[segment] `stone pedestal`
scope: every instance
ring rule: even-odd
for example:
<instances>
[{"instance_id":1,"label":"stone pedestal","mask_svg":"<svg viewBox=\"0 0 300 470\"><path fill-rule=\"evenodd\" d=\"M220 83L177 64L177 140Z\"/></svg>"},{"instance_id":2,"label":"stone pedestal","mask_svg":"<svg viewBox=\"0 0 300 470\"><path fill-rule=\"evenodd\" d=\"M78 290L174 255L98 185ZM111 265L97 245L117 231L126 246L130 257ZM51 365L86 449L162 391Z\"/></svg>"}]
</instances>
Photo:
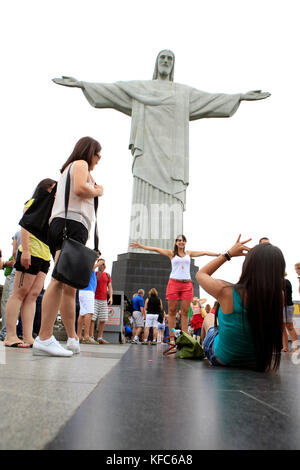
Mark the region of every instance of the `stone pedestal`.
<instances>
[{"instance_id":1,"label":"stone pedestal","mask_svg":"<svg viewBox=\"0 0 300 470\"><path fill-rule=\"evenodd\" d=\"M165 300L166 290L171 270L171 263L168 257L162 255L149 253L136 253L131 252L118 255L118 259L113 264L111 273L113 290L123 291L130 301L132 296L137 290L141 288L145 290L145 298L148 298L148 291L154 287L157 291L164 304L165 309L167 309L167 304ZM191 261L191 276L194 288L194 296L199 297L199 286L195 279L198 269L194 264L193 258Z\"/></svg>"}]
</instances>

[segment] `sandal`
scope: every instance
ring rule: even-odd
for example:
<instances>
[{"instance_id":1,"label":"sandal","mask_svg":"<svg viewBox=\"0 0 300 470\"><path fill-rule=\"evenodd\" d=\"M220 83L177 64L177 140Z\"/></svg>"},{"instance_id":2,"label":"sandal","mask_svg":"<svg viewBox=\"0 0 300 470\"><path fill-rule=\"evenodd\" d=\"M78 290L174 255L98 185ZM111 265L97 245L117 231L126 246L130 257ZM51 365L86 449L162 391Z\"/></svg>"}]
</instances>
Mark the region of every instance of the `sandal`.
<instances>
[{"instance_id":1,"label":"sandal","mask_svg":"<svg viewBox=\"0 0 300 470\"><path fill-rule=\"evenodd\" d=\"M27 343L19 342L15 342L17 343L13 343L10 345L5 344L5 347L17 348L24 349L32 348L32 345L31 345Z\"/></svg>"},{"instance_id":2,"label":"sandal","mask_svg":"<svg viewBox=\"0 0 300 470\"><path fill-rule=\"evenodd\" d=\"M163 352L163 355L168 355L176 353L176 349L175 336L168 336L170 337L166 337L166 342L169 346L169 348Z\"/></svg>"}]
</instances>

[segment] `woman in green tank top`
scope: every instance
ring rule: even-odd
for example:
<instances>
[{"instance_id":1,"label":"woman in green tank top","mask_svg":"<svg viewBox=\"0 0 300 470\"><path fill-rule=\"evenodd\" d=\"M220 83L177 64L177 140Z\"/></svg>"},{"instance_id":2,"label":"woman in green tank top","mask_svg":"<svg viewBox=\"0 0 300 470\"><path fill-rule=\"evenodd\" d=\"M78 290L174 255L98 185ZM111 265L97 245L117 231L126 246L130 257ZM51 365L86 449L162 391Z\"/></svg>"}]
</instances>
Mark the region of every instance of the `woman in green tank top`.
<instances>
[{"instance_id":1,"label":"woman in green tank top","mask_svg":"<svg viewBox=\"0 0 300 470\"><path fill-rule=\"evenodd\" d=\"M284 286L285 261L281 249L269 243L257 245L251 249L246 245L251 239L240 242L241 234L232 248L209 263L198 271L196 278L202 288L219 301L218 320L218 326L215 326L215 316L209 313L203 322L202 332L203 346L207 356L212 365L251 367L258 371L277 370L280 364L283 326L282 313L285 301ZM234 285L225 281L212 278L212 276L219 267L232 258L246 255L239 281Z\"/></svg>"}]
</instances>

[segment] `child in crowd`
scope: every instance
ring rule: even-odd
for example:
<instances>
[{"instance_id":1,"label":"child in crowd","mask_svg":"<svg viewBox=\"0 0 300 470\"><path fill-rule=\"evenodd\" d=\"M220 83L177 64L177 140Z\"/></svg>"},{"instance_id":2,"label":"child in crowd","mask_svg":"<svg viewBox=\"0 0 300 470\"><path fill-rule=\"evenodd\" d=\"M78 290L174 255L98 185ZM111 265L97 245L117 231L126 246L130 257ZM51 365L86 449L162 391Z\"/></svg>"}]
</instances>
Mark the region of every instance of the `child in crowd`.
<instances>
[{"instance_id":1,"label":"child in crowd","mask_svg":"<svg viewBox=\"0 0 300 470\"><path fill-rule=\"evenodd\" d=\"M206 315L206 312L203 306L205 304L206 300L207 299L199 299L195 296L193 300L191 303L191 307L193 314L191 322L191 327L193 331L193 335L195 339L199 342L200 342L202 324Z\"/></svg>"}]
</instances>

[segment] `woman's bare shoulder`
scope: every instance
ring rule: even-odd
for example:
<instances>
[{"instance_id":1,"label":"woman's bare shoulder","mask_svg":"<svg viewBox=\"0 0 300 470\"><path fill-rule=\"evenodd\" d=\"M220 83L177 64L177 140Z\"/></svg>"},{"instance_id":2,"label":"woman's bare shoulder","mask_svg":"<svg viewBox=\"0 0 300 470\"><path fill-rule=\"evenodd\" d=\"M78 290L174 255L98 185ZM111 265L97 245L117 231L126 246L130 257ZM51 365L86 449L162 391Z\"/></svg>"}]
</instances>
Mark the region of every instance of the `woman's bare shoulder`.
<instances>
[{"instance_id":1,"label":"woman's bare shoulder","mask_svg":"<svg viewBox=\"0 0 300 470\"><path fill-rule=\"evenodd\" d=\"M75 168L82 168L87 169L88 167L88 163L84 160L78 160L73 163Z\"/></svg>"}]
</instances>

